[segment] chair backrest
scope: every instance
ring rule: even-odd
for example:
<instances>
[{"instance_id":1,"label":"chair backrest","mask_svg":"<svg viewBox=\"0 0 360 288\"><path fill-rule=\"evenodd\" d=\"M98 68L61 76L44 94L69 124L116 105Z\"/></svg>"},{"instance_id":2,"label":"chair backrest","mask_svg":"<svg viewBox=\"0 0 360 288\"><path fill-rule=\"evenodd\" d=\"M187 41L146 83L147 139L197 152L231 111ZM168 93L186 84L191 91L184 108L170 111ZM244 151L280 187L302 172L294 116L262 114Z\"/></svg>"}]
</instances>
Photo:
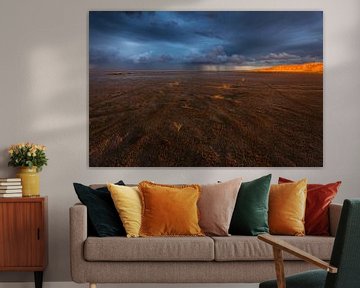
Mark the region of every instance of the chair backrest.
<instances>
[{"instance_id":1,"label":"chair backrest","mask_svg":"<svg viewBox=\"0 0 360 288\"><path fill-rule=\"evenodd\" d=\"M360 199L354 200L345 200L343 206L338 228L331 257L330 264L338 268L338 273L334 274L328 273L327 276L325 288L351 288L360 287Z\"/></svg>"}]
</instances>

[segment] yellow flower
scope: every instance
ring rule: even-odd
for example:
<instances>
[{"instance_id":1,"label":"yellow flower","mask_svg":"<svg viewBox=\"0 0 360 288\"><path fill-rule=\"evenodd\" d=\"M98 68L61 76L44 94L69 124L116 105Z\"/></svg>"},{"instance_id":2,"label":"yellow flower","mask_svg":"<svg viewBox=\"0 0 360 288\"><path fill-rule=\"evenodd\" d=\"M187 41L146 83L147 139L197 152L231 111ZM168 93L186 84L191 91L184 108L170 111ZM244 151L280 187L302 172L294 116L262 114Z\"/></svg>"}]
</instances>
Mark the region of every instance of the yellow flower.
<instances>
[{"instance_id":1,"label":"yellow flower","mask_svg":"<svg viewBox=\"0 0 360 288\"><path fill-rule=\"evenodd\" d=\"M46 149L46 146L42 145L37 145L37 149L43 151L47 150Z\"/></svg>"},{"instance_id":2,"label":"yellow flower","mask_svg":"<svg viewBox=\"0 0 360 288\"><path fill-rule=\"evenodd\" d=\"M39 150L43 151L44 150L44 146L42 145L35 145L36 149Z\"/></svg>"},{"instance_id":3,"label":"yellow flower","mask_svg":"<svg viewBox=\"0 0 360 288\"><path fill-rule=\"evenodd\" d=\"M29 157L36 157L39 152L40 151L44 151L46 150L46 146L40 144L36 144L29 142L25 142L16 144L11 145L8 149L8 154L9 152L10 156L16 158L21 151L27 153L25 154Z\"/></svg>"}]
</instances>

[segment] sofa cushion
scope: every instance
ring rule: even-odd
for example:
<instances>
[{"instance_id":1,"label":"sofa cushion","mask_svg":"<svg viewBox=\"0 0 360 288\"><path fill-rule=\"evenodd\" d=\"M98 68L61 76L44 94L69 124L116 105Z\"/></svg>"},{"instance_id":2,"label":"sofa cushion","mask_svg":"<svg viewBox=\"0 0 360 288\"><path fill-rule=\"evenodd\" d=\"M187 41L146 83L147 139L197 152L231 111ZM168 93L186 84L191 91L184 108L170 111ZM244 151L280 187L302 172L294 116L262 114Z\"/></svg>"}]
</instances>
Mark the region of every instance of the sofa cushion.
<instances>
[{"instance_id":1,"label":"sofa cushion","mask_svg":"<svg viewBox=\"0 0 360 288\"><path fill-rule=\"evenodd\" d=\"M200 194L200 189L199 185L170 185L158 184L147 181L141 181L138 186L141 192L142 204L142 221L140 231L140 236L144 237L151 236L191 236L204 236L199 225L199 218L197 204Z\"/></svg>"},{"instance_id":2,"label":"sofa cushion","mask_svg":"<svg viewBox=\"0 0 360 288\"><path fill-rule=\"evenodd\" d=\"M339 187L342 181L338 181L334 183L322 184L307 184L307 196L306 200L305 221L305 234L309 235L330 236L329 211L329 207L332 201L336 195ZM278 184L294 182L290 180L285 178L279 177Z\"/></svg>"},{"instance_id":3,"label":"sofa cushion","mask_svg":"<svg viewBox=\"0 0 360 288\"><path fill-rule=\"evenodd\" d=\"M214 241L209 237L189 237L162 237L140 238L110 237L103 238L93 237L87 238L84 245L84 258L88 261L214 261Z\"/></svg>"},{"instance_id":4,"label":"sofa cushion","mask_svg":"<svg viewBox=\"0 0 360 288\"><path fill-rule=\"evenodd\" d=\"M126 231L127 237L139 237L139 233L141 224L141 218L142 208L140 192L138 187L121 186L110 183L106 186L110 192L117 211L121 220Z\"/></svg>"},{"instance_id":5,"label":"sofa cushion","mask_svg":"<svg viewBox=\"0 0 360 288\"><path fill-rule=\"evenodd\" d=\"M126 235L125 230L120 219L118 215L109 191L106 186L99 186L95 187L91 186L86 186L79 183L74 183L73 185L76 193L80 201L87 207L89 227L89 235L94 235L102 237L111 236L122 236ZM125 185L123 181L116 182L119 185Z\"/></svg>"},{"instance_id":6,"label":"sofa cushion","mask_svg":"<svg viewBox=\"0 0 360 288\"><path fill-rule=\"evenodd\" d=\"M263 260L273 260L273 255L272 246L264 242L257 239L257 237L251 236L233 236L229 237L213 237L215 244L215 261L234 261ZM326 261L330 259L334 238L335 237L307 236L302 237L286 236L275 236L321 259ZM283 253L284 260L299 260L296 257L287 253Z\"/></svg>"},{"instance_id":7,"label":"sofa cushion","mask_svg":"<svg viewBox=\"0 0 360 288\"><path fill-rule=\"evenodd\" d=\"M201 185L201 192L199 200L197 204L199 209L200 217L199 224L201 228L206 235L229 236L228 232L238 193L242 182L242 177L228 181L215 184Z\"/></svg>"},{"instance_id":8,"label":"sofa cushion","mask_svg":"<svg viewBox=\"0 0 360 288\"><path fill-rule=\"evenodd\" d=\"M303 179L293 183L275 184L271 185L269 197L269 208L268 221L270 234L301 236L305 235L305 228L304 224L307 190L307 179Z\"/></svg>"},{"instance_id":9,"label":"sofa cushion","mask_svg":"<svg viewBox=\"0 0 360 288\"><path fill-rule=\"evenodd\" d=\"M243 182L238 193L235 206L230 225L229 233L233 235L257 235L261 233L269 233L268 220L268 207L269 191L272 174L270 174L248 182Z\"/></svg>"}]
</instances>

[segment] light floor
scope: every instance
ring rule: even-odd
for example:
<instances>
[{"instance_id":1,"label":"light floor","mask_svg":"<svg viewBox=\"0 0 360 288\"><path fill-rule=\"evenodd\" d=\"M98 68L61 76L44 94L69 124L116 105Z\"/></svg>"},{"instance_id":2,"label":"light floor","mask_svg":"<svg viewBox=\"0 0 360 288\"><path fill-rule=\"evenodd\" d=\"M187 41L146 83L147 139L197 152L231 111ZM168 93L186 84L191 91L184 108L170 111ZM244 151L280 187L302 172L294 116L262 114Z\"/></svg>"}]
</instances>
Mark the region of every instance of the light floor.
<instances>
[{"instance_id":1,"label":"light floor","mask_svg":"<svg viewBox=\"0 0 360 288\"><path fill-rule=\"evenodd\" d=\"M98 284L96 288L157 288L258 288L258 284ZM85 284L78 284L71 282L44 282L43 288L88 288L89 286ZM4 283L0 283L0 288L34 288L34 284L29 282L23 283L8 283L2 282Z\"/></svg>"}]
</instances>

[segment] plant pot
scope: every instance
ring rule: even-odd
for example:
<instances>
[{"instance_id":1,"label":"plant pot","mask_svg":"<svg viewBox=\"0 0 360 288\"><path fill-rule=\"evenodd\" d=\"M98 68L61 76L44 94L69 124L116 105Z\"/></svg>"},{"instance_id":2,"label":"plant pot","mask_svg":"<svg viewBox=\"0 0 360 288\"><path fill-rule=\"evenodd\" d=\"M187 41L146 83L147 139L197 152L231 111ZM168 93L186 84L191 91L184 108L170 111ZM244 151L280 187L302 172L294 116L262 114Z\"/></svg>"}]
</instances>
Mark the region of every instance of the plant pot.
<instances>
[{"instance_id":1,"label":"plant pot","mask_svg":"<svg viewBox=\"0 0 360 288\"><path fill-rule=\"evenodd\" d=\"M25 197L36 197L40 196L39 182L39 175L37 171L37 167L31 167L33 168L27 167L20 167L16 176L21 179L22 185L22 196Z\"/></svg>"}]
</instances>

